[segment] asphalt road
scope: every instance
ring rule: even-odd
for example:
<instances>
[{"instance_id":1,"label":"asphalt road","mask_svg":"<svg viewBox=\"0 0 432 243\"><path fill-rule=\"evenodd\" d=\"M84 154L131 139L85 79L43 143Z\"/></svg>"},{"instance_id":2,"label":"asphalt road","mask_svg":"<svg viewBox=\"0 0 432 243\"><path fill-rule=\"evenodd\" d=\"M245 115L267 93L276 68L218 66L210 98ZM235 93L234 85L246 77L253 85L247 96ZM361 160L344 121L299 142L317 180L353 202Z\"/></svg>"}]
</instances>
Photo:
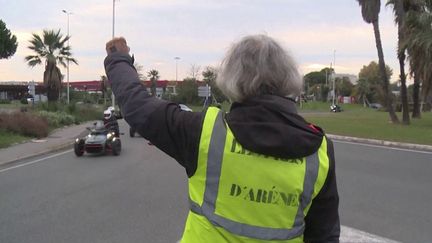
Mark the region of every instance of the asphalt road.
<instances>
[{"instance_id":1,"label":"asphalt road","mask_svg":"<svg viewBox=\"0 0 432 243\"><path fill-rule=\"evenodd\" d=\"M10 243L89 242L176 242L181 236L187 212L187 181L185 172L178 164L153 146L149 146L144 139L122 136L123 150L121 156L85 156L77 159L72 152L66 151L51 157L31 160L37 162L17 168L8 169L0 168L0 242ZM402 242L432 242L432 203L431 188L432 154L394 150L335 142L337 165L338 183L341 201L340 210L341 224ZM122 126L122 131L126 132L126 128Z\"/></svg>"},{"instance_id":2,"label":"asphalt road","mask_svg":"<svg viewBox=\"0 0 432 243\"><path fill-rule=\"evenodd\" d=\"M395 240L404 242L423 243L432 242L432 153L426 153L391 149L380 147L336 142L335 147L337 170L338 189L340 196L340 210L341 224Z\"/></svg>"},{"instance_id":3,"label":"asphalt road","mask_svg":"<svg viewBox=\"0 0 432 243\"><path fill-rule=\"evenodd\" d=\"M67 242L74 243L81 242L85 243L154 242L176 242L181 236L187 212L187 177L181 166L153 146L149 146L145 140L139 137L133 139L122 135L123 150L121 156L84 156L77 159L72 151L32 164L0 172L0 243L50 243Z\"/></svg>"}]
</instances>

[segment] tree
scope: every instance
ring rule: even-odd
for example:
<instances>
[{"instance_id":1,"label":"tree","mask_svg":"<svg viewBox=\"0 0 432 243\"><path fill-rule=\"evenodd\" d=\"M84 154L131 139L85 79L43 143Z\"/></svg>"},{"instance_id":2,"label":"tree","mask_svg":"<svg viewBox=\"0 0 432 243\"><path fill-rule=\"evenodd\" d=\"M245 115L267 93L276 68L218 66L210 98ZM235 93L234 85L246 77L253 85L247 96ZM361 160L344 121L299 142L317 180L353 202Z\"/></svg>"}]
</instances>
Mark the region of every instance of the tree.
<instances>
[{"instance_id":1,"label":"tree","mask_svg":"<svg viewBox=\"0 0 432 243\"><path fill-rule=\"evenodd\" d=\"M190 69L189 74L192 79L198 80L199 78L201 68L200 66L195 64L191 64L191 65Z\"/></svg>"},{"instance_id":2,"label":"tree","mask_svg":"<svg viewBox=\"0 0 432 243\"><path fill-rule=\"evenodd\" d=\"M157 70L153 69L151 70L147 73L147 75L150 79L151 83L151 88L152 96L156 96L156 93L157 81L159 78L159 72Z\"/></svg>"},{"instance_id":3,"label":"tree","mask_svg":"<svg viewBox=\"0 0 432 243\"><path fill-rule=\"evenodd\" d=\"M420 85L422 88L422 95L424 99L432 88L432 55L431 51L432 43L432 31L431 27L432 23L432 1L428 0L416 0L410 2L409 8L406 14L406 22L405 20L407 34L408 38L406 38L405 43L407 49L409 62L410 62L410 73L414 80L413 99L414 106L412 116L414 118L421 118L420 107Z\"/></svg>"},{"instance_id":4,"label":"tree","mask_svg":"<svg viewBox=\"0 0 432 243\"><path fill-rule=\"evenodd\" d=\"M359 73L359 79L363 78L364 79L368 81L371 85L382 85L383 81L381 75L379 66L377 62L373 61L372 61L367 65L363 65L363 66ZM385 67L386 71L386 75L390 78L393 74L393 70L387 65Z\"/></svg>"},{"instance_id":5,"label":"tree","mask_svg":"<svg viewBox=\"0 0 432 243\"><path fill-rule=\"evenodd\" d=\"M225 101L229 99L220 91L220 90L217 86L215 80L216 82L217 74L217 70L214 68L209 66L208 65L202 73L203 79L203 81L211 87L211 91L213 99L218 103L224 102Z\"/></svg>"},{"instance_id":6,"label":"tree","mask_svg":"<svg viewBox=\"0 0 432 243\"><path fill-rule=\"evenodd\" d=\"M16 51L18 45L16 36L11 34L10 30L6 28L6 24L0 19L0 59L6 59L14 55Z\"/></svg>"},{"instance_id":7,"label":"tree","mask_svg":"<svg viewBox=\"0 0 432 243\"><path fill-rule=\"evenodd\" d=\"M343 96L351 96L352 92L353 94L354 85L353 85L348 77L345 76L341 78L336 78L336 82L335 80L336 86L337 94Z\"/></svg>"},{"instance_id":8,"label":"tree","mask_svg":"<svg viewBox=\"0 0 432 243\"><path fill-rule=\"evenodd\" d=\"M138 77L140 80L144 80L145 79L145 75L143 73L143 66L136 62L133 63L135 64L133 64L137 72L138 76Z\"/></svg>"},{"instance_id":9,"label":"tree","mask_svg":"<svg viewBox=\"0 0 432 243\"><path fill-rule=\"evenodd\" d=\"M305 90L304 90L306 94L314 94L318 99L319 100L326 101L329 90L330 90L329 85L331 74L333 73L333 69L331 68L324 68L319 71L314 71L306 74L304 77Z\"/></svg>"},{"instance_id":10,"label":"tree","mask_svg":"<svg viewBox=\"0 0 432 243\"><path fill-rule=\"evenodd\" d=\"M378 63L372 60L368 65L364 65L360 71L358 77L359 75L359 80L363 80L368 83L368 87L369 91L364 98L366 98L369 102L373 103L378 101L385 105L385 97L383 93L382 85L383 81L381 77L380 70ZM386 64L386 73L389 78L392 76L392 69Z\"/></svg>"},{"instance_id":11,"label":"tree","mask_svg":"<svg viewBox=\"0 0 432 243\"><path fill-rule=\"evenodd\" d=\"M389 113L390 118L393 123L400 123L394 109L392 100L392 96L390 95L389 86L389 78L386 72L384 57L381 40L379 26L379 17L380 7L381 3L380 0L357 0L361 8L363 20L368 24L372 23L374 31L376 46L378 54L380 71L383 82L383 85L382 85L384 93L386 107Z\"/></svg>"},{"instance_id":12,"label":"tree","mask_svg":"<svg viewBox=\"0 0 432 243\"><path fill-rule=\"evenodd\" d=\"M398 27L398 43L397 54L399 62L400 74L401 92L402 114L402 123L406 125L410 123L408 103L407 91L405 70L406 46L403 44L405 40L407 32L405 28L405 16L406 10L405 6L410 3L403 3L407 0L388 0L387 5L393 5L393 10L395 17L395 22Z\"/></svg>"},{"instance_id":13,"label":"tree","mask_svg":"<svg viewBox=\"0 0 432 243\"><path fill-rule=\"evenodd\" d=\"M304 81L306 85L310 87L315 85L318 84L323 84L326 82L326 78L325 73L324 73L320 71L316 71L308 73L304 76Z\"/></svg>"},{"instance_id":14,"label":"tree","mask_svg":"<svg viewBox=\"0 0 432 243\"><path fill-rule=\"evenodd\" d=\"M107 91L108 81L107 77L104 75L102 75L100 80L101 80L101 85L102 97L104 101L104 105L106 105L106 95Z\"/></svg>"},{"instance_id":15,"label":"tree","mask_svg":"<svg viewBox=\"0 0 432 243\"><path fill-rule=\"evenodd\" d=\"M35 55L31 55L24 57L28 64L31 68L44 62L45 68L43 79L45 87L47 91L47 97L49 102L56 101L58 100L62 84L62 75L59 68L57 66L57 62L64 67L67 67L66 62L68 61L77 64L79 63L72 57L70 46L67 45L67 42L71 36L63 36L58 29L58 31L50 30L43 30L42 37L37 34L33 33L28 48L35 52Z\"/></svg>"},{"instance_id":16,"label":"tree","mask_svg":"<svg viewBox=\"0 0 432 243\"><path fill-rule=\"evenodd\" d=\"M180 82L179 81L178 86L176 90L177 94L175 98L175 102L187 104L200 104L200 100L198 96L198 86L195 79L191 78L187 78Z\"/></svg>"},{"instance_id":17,"label":"tree","mask_svg":"<svg viewBox=\"0 0 432 243\"><path fill-rule=\"evenodd\" d=\"M333 69L329 68L324 68L323 70L311 72L305 75L304 77L304 81L307 86L312 86L316 84L326 84L328 83L330 79L330 75L333 73Z\"/></svg>"},{"instance_id":18,"label":"tree","mask_svg":"<svg viewBox=\"0 0 432 243\"><path fill-rule=\"evenodd\" d=\"M369 102L371 94L372 94L369 82L365 79L361 78L357 81L357 83L354 89L354 94L359 102L360 100L363 102L363 106L366 107L366 106Z\"/></svg>"}]
</instances>

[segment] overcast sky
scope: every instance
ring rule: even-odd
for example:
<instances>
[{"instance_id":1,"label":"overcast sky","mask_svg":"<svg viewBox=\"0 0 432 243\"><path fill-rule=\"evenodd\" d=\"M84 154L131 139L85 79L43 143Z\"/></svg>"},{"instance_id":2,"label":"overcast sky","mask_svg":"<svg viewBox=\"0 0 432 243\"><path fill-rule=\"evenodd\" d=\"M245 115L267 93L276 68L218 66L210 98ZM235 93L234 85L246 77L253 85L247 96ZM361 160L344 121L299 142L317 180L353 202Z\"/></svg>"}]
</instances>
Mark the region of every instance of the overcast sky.
<instances>
[{"instance_id":1,"label":"overcast sky","mask_svg":"<svg viewBox=\"0 0 432 243\"><path fill-rule=\"evenodd\" d=\"M217 67L231 44L247 34L266 34L276 39L294 56L302 73L319 70L333 62L335 52L336 72L358 75L359 70L373 60L377 60L377 55L372 26L363 22L360 8L356 0L166 0L116 0L115 5L115 36L125 36L137 63L143 66L143 70L158 69L161 79L176 80L176 62L173 57L178 56L178 80L182 79L188 75L192 65ZM28 47L32 32L40 34L43 29L61 29L62 33L67 34L67 15L62 12L63 9L73 13L69 20L70 42L74 58L78 59L79 65L70 65L70 81L97 80L104 74L103 63L105 56L105 44L112 36L113 12L113 0L57 0L53 1L19 0L0 0L0 18L18 39L18 50L12 58L0 60L0 81L42 81L44 66L29 68L23 59L31 53ZM395 51L397 38L397 30L393 22L392 9L384 6L386 1L381 1L380 28L386 62L394 71L392 80L397 79L398 67ZM61 67L62 72L66 75L66 69Z\"/></svg>"}]
</instances>

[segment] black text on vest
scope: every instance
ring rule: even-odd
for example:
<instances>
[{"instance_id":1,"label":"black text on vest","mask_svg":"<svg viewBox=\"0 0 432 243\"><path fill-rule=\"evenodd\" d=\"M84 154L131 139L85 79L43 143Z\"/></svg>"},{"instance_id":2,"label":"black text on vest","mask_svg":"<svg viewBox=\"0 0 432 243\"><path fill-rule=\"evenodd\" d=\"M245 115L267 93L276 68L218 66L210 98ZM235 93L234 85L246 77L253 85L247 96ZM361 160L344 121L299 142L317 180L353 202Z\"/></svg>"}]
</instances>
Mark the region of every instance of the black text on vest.
<instances>
[{"instance_id":1,"label":"black text on vest","mask_svg":"<svg viewBox=\"0 0 432 243\"><path fill-rule=\"evenodd\" d=\"M236 184L232 184L230 192L230 196L234 197L251 202L260 203L280 205L290 206L297 207L299 204L299 198L297 194L289 193L282 192L277 190L274 185L270 190L259 189L246 186L241 186Z\"/></svg>"}]
</instances>

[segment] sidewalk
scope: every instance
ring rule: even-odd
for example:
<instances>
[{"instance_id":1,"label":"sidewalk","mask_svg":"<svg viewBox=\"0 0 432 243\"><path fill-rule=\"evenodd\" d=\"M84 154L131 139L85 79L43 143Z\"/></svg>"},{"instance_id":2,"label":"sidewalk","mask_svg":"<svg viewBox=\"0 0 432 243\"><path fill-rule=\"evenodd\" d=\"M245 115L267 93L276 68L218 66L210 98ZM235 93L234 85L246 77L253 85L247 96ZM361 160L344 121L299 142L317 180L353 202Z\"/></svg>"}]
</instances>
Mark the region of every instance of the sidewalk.
<instances>
[{"instance_id":1,"label":"sidewalk","mask_svg":"<svg viewBox=\"0 0 432 243\"><path fill-rule=\"evenodd\" d=\"M48 137L38 140L35 139L27 142L11 146L11 147L0 149L0 165L6 164L17 160L24 159L64 149L69 147L72 148L72 145L77 137L83 136L87 132L85 127L90 127L93 123L93 121L81 124L58 129L51 133ZM336 140L368 144L400 148L406 149L417 150L432 152L432 146L426 145L403 143L361 138L350 137L328 134L327 136L332 139Z\"/></svg>"},{"instance_id":2,"label":"sidewalk","mask_svg":"<svg viewBox=\"0 0 432 243\"><path fill-rule=\"evenodd\" d=\"M14 145L6 148L0 149L0 165L6 164L17 160L24 159L32 157L49 153L55 151L61 150L69 147L71 148L76 138L86 133L86 127L90 127L93 122L87 122L82 124L78 125L61 128L54 130L48 137L40 139L41 140L34 139L27 142Z\"/></svg>"}]
</instances>

